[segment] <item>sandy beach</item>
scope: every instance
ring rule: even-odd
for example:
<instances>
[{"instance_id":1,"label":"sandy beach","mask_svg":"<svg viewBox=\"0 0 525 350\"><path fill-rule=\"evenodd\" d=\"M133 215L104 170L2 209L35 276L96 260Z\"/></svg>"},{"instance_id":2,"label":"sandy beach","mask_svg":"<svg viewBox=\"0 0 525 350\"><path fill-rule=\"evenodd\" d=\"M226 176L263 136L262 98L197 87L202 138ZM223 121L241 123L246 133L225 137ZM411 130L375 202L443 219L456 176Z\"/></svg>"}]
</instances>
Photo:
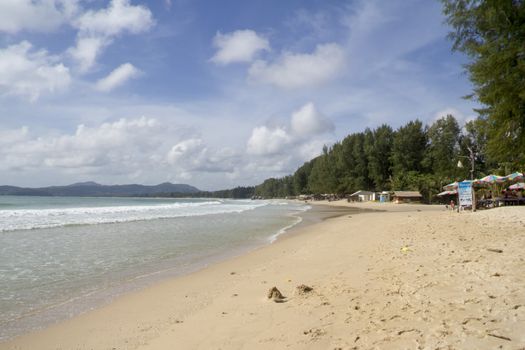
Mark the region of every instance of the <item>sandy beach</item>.
<instances>
[{"instance_id":1,"label":"sandy beach","mask_svg":"<svg viewBox=\"0 0 525 350\"><path fill-rule=\"evenodd\" d=\"M525 207L506 207L471 213L458 213L445 210L444 206L373 204L349 204L345 202L319 203L319 205L354 206L364 209L379 209L383 211L348 214L305 225L282 237L273 244L186 276L162 282L141 291L123 296L108 305L42 330L16 338L0 345L1 349L342 349L524 349L525 342ZM285 297L277 303L267 298L268 290L275 285Z\"/></svg>"}]
</instances>

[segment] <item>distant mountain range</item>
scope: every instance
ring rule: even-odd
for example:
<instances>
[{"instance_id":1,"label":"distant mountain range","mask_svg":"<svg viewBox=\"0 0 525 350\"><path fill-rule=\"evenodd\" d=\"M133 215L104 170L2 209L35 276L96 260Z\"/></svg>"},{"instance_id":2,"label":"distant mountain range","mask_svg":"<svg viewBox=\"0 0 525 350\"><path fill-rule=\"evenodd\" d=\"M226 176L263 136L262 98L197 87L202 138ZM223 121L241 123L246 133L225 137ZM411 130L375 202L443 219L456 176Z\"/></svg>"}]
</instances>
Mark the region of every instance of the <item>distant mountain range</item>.
<instances>
[{"instance_id":1,"label":"distant mountain range","mask_svg":"<svg viewBox=\"0 0 525 350\"><path fill-rule=\"evenodd\" d=\"M195 187L185 184L173 184L168 182L151 186L135 184L117 185L102 185L95 182L81 182L65 186L55 186L36 188L27 188L12 186L0 186L0 195L15 195L38 196L111 196L119 197L142 196L148 196L172 194L193 194L202 192Z\"/></svg>"}]
</instances>

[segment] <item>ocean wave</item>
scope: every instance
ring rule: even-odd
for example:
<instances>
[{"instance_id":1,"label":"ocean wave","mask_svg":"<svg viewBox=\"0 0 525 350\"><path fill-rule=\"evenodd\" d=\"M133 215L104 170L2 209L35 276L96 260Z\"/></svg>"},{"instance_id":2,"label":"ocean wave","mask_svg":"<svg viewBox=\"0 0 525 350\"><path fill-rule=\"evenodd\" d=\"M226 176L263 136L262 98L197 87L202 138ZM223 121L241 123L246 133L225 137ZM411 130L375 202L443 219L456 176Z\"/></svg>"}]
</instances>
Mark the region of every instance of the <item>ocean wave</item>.
<instances>
[{"instance_id":1,"label":"ocean wave","mask_svg":"<svg viewBox=\"0 0 525 350\"><path fill-rule=\"evenodd\" d=\"M277 232L269 237L268 239L270 243L274 243L278 238L280 236L285 233L290 229L297 225L298 224L303 221L302 217L298 216L293 216L297 219L293 223L287 226L282 228Z\"/></svg>"},{"instance_id":2,"label":"ocean wave","mask_svg":"<svg viewBox=\"0 0 525 350\"><path fill-rule=\"evenodd\" d=\"M255 204L231 204L215 200L211 201L188 203L178 203L151 205L123 206L89 207L60 208L44 209L34 209L0 210L0 232L20 230L25 230L66 226L117 223L158 219L233 213L239 213L266 205L265 203Z\"/></svg>"}]
</instances>

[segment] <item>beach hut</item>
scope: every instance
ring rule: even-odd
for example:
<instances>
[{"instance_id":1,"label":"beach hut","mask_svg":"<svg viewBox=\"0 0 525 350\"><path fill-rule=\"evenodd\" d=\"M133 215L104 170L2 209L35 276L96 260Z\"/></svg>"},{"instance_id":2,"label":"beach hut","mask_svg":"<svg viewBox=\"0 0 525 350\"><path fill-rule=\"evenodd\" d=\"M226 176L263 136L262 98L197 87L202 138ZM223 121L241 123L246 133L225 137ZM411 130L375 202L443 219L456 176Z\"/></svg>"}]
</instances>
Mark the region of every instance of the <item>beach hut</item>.
<instances>
[{"instance_id":1,"label":"beach hut","mask_svg":"<svg viewBox=\"0 0 525 350\"><path fill-rule=\"evenodd\" d=\"M393 202L397 204L404 203L410 203L417 202L415 203L421 202L422 196L418 191L394 191L393 198Z\"/></svg>"},{"instance_id":2,"label":"beach hut","mask_svg":"<svg viewBox=\"0 0 525 350\"><path fill-rule=\"evenodd\" d=\"M360 190L348 196L349 201L354 201L363 202L374 201L375 199L375 193L373 192L362 190Z\"/></svg>"},{"instance_id":3,"label":"beach hut","mask_svg":"<svg viewBox=\"0 0 525 350\"><path fill-rule=\"evenodd\" d=\"M380 203L383 203L390 202L390 192L386 191L382 191L379 195L379 199Z\"/></svg>"}]
</instances>

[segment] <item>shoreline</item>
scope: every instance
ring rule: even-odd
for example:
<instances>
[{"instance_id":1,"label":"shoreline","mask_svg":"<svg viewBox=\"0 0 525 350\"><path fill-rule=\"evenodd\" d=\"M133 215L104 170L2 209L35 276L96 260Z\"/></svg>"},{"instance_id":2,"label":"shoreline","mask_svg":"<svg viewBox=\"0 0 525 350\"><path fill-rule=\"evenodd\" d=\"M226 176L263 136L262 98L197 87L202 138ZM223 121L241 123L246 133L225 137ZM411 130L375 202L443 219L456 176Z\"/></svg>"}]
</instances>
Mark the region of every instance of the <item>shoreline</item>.
<instances>
[{"instance_id":1,"label":"shoreline","mask_svg":"<svg viewBox=\"0 0 525 350\"><path fill-rule=\"evenodd\" d=\"M180 278L200 271L216 264L248 254L256 250L272 244L276 241L285 238L290 232L294 232L297 226L303 227L314 221L322 221L328 215L335 214L330 210L318 210L309 205L309 209L290 214L291 217L297 218L297 221L279 230L262 242L255 242L237 247L233 247L229 250L209 257L204 260L194 262L184 266L159 266L159 269L135 276L118 284L101 289L94 290L84 294L75 296L68 300L37 310L5 323L3 327L12 330L6 332L7 336L0 339L0 347L3 342L8 342L21 336L44 330L49 327L111 304L116 300L128 294L132 294L167 280ZM346 212L350 210L342 210Z\"/></svg>"},{"instance_id":2,"label":"shoreline","mask_svg":"<svg viewBox=\"0 0 525 350\"><path fill-rule=\"evenodd\" d=\"M520 332L525 326L525 298L519 291L525 287L523 276L525 238L521 219L524 208L500 208L478 214L446 212L442 206L399 205L395 207L379 205L373 206L357 204L358 208L387 210L383 212L368 212L357 215L343 215L306 226L284 235L274 243L187 275L160 282L143 290L119 297L110 304L47 328L0 344L0 349L95 349L236 348L309 348L313 349L365 347L400 348L452 346L462 348L514 348L525 345L525 337ZM285 303L274 303L266 298L267 289L275 285L288 297ZM309 294L299 294L295 288L303 283L314 289ZM502 254L486 251L491 248L502 248ZM315 203L352 206L356 203ZM207 329L207 337L202 337L202 329Z\"/></svg>"}]
</instances>

